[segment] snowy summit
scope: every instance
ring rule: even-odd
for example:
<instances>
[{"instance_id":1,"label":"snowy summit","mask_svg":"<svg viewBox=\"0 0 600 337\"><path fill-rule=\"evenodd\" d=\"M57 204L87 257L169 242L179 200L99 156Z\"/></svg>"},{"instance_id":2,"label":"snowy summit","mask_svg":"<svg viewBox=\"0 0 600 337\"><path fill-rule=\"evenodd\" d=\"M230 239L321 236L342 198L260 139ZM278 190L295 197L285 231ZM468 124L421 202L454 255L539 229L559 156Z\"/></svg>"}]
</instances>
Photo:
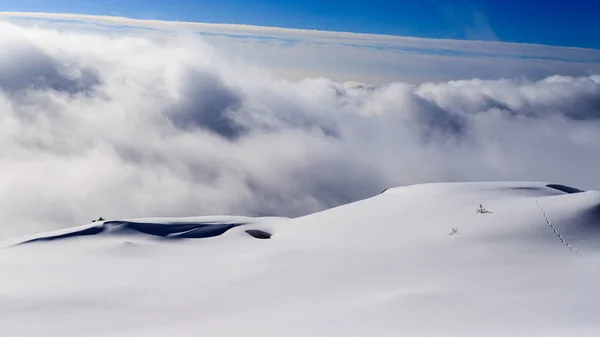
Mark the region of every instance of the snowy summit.
<instances>
[{"instance_id":1,"label":"snowy summit","mask_svg":"<svg viewBox=\"0 0 600 337\"><path fill-rule=\"evenodd\" d=\"M434 183L392 188L374 197L298 218L257 218L222 216L182 218L108 220L57 232L44 233L6 242L0 254L1 276L0 336L119 336L529 336L598 336L600 324L596 316L600 295L598 288L600 253L600 193L556 184L532 182L488 182L484 183Z\"/></svg>"}]
</instances>

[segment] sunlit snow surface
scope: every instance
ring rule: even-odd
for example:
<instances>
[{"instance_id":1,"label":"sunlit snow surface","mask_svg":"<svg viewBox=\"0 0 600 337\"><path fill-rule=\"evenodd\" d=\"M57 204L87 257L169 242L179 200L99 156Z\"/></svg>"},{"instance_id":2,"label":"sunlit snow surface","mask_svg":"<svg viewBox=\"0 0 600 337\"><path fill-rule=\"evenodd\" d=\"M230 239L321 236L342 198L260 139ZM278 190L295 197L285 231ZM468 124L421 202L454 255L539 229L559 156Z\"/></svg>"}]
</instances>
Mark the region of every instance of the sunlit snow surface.
<instances>
[{"instance_id":1,"label":"sunlit snow surface","mask_svg":"<svg viewBox=\"0 0 600 337\"><path fill-rule=\"evenodd\" d=\"M429 184L392 188L372 198L296 219L217 216L192 218L112 220L56 232L38 234L5 242L0 254L0 336L120 337L131 336L521 336L599 336L600 275L600 191L577 191L544 183L504 182ZM250 229L272 234L271 240L259 240L246 233Z\"/></svg>"}]
</instances>

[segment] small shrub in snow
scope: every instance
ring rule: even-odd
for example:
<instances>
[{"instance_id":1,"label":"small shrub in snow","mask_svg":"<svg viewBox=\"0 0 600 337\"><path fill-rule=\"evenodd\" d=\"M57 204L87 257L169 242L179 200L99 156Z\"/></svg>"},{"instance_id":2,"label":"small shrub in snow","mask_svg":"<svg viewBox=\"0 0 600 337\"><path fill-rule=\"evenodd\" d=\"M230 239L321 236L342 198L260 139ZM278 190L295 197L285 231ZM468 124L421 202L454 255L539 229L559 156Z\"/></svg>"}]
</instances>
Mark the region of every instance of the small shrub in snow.
<instances>
[{"instance_id":1,"label":"small shrub in snow","mask_svg":"<svg viewBox=\"0 0 600 337\"><path fill-rule=\"evenodd\" d=\"M484 208L482 204L479 204L479 208L477 208L476 213L480 214L484 214L491 213L491 212Z\"/></svg>"}]
</instances>

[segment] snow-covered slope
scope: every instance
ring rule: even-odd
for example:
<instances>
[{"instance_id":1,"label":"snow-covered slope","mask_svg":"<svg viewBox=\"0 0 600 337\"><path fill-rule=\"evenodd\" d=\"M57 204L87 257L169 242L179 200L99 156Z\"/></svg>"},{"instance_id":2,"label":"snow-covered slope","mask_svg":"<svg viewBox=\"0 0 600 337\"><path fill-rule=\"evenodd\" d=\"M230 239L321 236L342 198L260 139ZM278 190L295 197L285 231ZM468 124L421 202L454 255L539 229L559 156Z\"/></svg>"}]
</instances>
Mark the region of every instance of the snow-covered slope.
<instances>
[{"instance_id":1,"label":"snow-covered slope","mask_svg":"<svg viewBox=\"0 0 600 337\"><path fill-rule=\"evenodd\" d=\"M597 317L600 299L597 281L600 277L600 192L577 190L535 182L427 184L392 188L375 197L296 219L229 217L205 217L178 219L139 219L101 222L53 233L44 233L7 242L0 252L0 336L129 336L538 336L600 336L600 321ZM273 235L270 239L258 240L247 231Z\"/></svg>"}]
</instances>

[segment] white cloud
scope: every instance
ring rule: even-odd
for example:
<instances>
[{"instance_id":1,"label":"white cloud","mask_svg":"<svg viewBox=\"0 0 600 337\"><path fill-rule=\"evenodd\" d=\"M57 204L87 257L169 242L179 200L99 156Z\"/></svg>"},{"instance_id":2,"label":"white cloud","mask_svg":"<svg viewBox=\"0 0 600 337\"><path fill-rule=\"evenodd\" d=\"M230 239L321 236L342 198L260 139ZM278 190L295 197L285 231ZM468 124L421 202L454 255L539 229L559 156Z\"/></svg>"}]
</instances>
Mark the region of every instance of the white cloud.
<instances>
[{"instance_id":1,"label":"white cloud","mask_svg":"<svg viewBox=\"0 0 600 337\"><path fill-rule=\"evenodd\" d=\"M226 213L297 216L373 195L390 186L430 181L506 179L548 180L584 188L600 188L597 168L600 163L600 76L573 77L556 76L537 81L520 78L511 80L470 80L415 84L397 82L374 87L352 83L340 83L321 77L292 81L270 76L252 60L242 60L222 45L186 35L156 38L150 35L99 30L27 28L5 23L0 26L0 127L0 217L2 237L85 222L97 217L178 216ZM368 64L369 56L358 48L356 53Z\"/></svg>"}]
</instances>

